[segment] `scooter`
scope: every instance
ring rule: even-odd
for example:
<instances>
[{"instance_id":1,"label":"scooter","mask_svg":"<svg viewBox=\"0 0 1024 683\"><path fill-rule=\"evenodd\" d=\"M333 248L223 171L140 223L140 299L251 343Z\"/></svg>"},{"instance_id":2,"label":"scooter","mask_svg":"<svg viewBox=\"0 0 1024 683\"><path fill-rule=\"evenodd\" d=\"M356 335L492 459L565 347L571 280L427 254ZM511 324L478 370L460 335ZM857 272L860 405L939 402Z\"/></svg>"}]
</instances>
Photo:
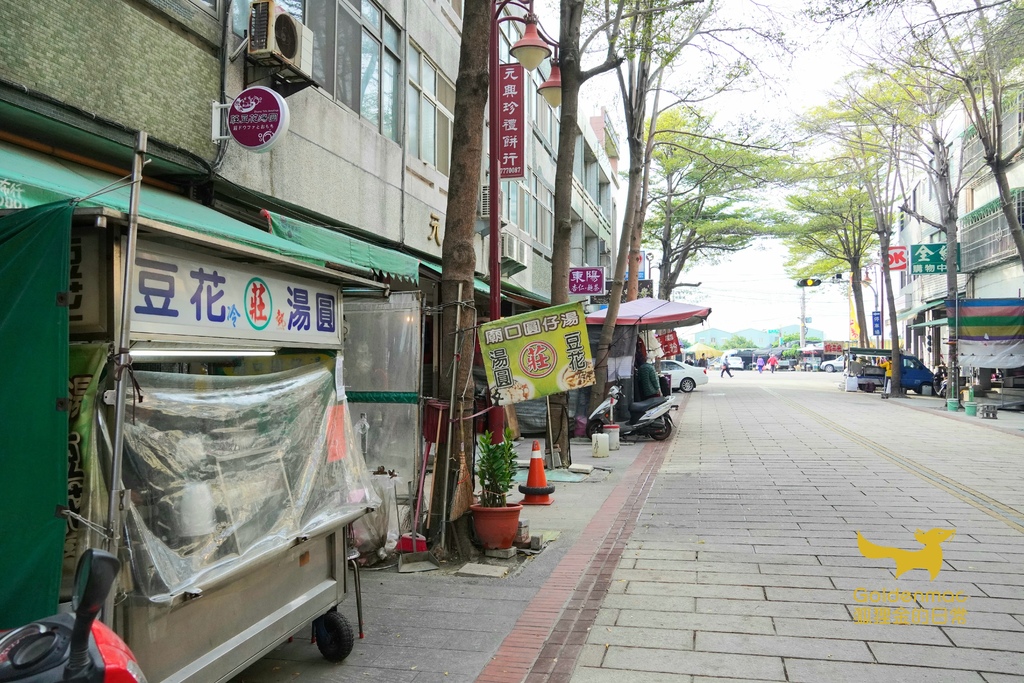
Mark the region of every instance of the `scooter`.
<instances>
[{"instance_id":1,"label":"scooter","mask_svg":"<svg viewBox=\"0 0 1024 683\"><path fill-rule=\"evenodd\" d=\"M0 637L0 683L14 682L23 683L146 683L146 679L129 647L110 629L96 619L116 578L120 564L114 555L90 548L82 556L76 569L72 607L75 614L58 614L16 629Z\"/></svg>"},{"instance_id":2,"label":"scooter","mask_svg":"<svg viewBox=\"0 0 1024 683\"><path fill-rule=\"evenodd\" d=\"M619 423L621 437L634 436L646 436L658 441L663 441L670 436L674 425L668 411L679 408L667 397L654 397L643 401L635 402L630 405L630 419L625 423ZM594 434L602 432L607 425L616 424L612 416L614 407L621 397L621 388L615 384L609 390L608 396L593 412L589 417L586 429L587 438L591 438Z\"/></svg>"}]
</instances>

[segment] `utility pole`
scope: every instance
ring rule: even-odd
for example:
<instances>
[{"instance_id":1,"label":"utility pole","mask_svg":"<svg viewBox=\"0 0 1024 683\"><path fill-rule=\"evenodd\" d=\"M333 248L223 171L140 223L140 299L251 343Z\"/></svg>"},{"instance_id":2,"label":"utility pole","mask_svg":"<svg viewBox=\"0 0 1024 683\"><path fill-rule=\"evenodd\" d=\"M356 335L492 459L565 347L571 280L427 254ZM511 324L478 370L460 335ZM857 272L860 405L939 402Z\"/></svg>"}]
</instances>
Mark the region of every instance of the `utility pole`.
<instances>
[{"instance_id":1,"label":"utility pole","mask_svg":"<svg viewBox=\"0 0 1024 683\"><path fill-rule=\"evenodd\" d=\"M806 344L806 288L801 288L801 301L800 324L800 344L801 350Z\"/></svg>"}]
</instances>

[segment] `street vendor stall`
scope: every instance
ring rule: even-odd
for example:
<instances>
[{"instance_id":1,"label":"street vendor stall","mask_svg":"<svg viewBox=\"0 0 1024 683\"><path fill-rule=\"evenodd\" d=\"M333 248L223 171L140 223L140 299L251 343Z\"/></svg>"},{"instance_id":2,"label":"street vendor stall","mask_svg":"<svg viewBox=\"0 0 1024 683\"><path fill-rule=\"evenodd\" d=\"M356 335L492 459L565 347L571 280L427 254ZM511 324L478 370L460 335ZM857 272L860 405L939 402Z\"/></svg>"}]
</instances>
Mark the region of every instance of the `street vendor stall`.
<instances>
[{"instance_id":1,"label":"street vendor stall","mask_svg":"<svg viewBox=\"0 0 1024 683\"><path fill-rule=\"evenodd\" d=\"M105 546L119 556L124 567L104 616L132 649L149 681L224 682L313 620L321 651L330 659L342 659L352 647L352 629L335 609L347 593L348 525L379 504L355 437L343 383L342 296L348 284L367 294L386 295L387 286L337 269L326 256L253 228L167 192L146 188L139 197L137 172L130 188L107 192L108 179L93 171L76 172L58 192L62 169L35 158L19 178L41 200L77 190L79 198L25 208L0 218L0 294L11 304L0 322L0 332L11 369L8 386L18 395L1 426L4 459L18 476L4 487L3 517L18 522L4 543L5 586L0 587L0 629L54 613L70 589L67 570L88 546Z\"/></svg>"}]
</instances>

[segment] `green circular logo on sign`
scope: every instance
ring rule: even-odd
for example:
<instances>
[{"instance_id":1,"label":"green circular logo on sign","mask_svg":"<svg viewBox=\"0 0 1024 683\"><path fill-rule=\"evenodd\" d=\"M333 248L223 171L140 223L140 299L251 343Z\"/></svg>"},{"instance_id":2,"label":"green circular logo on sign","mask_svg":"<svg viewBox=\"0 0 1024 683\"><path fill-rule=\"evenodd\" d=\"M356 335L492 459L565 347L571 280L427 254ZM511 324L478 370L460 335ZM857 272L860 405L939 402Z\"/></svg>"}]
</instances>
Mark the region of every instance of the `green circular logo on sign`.
<instances>
[{"instance_id":1,"label":"green circular logo on sign","mask_svg":"<svg viewBox=\"0 0 1024 683\"><path fill-rule=\"evenodd\" d=\"M263 330L269 325L273 309L271 293L266 283L260 278L252 278L246 286L244 303L247 319L254 330Z\"/></svg>"}]
</instances>

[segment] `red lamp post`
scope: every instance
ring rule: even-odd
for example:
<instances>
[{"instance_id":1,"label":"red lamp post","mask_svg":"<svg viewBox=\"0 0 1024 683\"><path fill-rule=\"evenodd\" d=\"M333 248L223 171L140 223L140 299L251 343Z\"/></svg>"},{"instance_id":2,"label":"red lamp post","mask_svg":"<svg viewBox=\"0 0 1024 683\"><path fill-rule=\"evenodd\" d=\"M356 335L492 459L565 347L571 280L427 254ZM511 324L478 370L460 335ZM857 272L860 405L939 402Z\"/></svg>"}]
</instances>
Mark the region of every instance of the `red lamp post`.
<instances>
[{"instance_id":1,"label":"red lamp post","mask_svg":"<svg viewBox=\"0 0 1024 683\"><path fill-rule=\"evenodd\" d=\"M509 51L529 73L538 67L542 61L553 54L550 76L538 89L552 108L561 105L561 85L560 72L557 62L557 42L549 38L539 27L532 6L532 0L500 0L494 3L490 28L489 61L489 249L489 312L491 321L501 319L501 216L499 151L502 146L498 87L499 81L500 53L499 49L500 25L505 22L517 22L525 24L524 35ZM504 428L504 414L501 406L492 406L488 413L488 426L495 443L502 441ZM526 16L503 15L504 10L511 7L522 9Z\"/></svg>"}]
</instances>

